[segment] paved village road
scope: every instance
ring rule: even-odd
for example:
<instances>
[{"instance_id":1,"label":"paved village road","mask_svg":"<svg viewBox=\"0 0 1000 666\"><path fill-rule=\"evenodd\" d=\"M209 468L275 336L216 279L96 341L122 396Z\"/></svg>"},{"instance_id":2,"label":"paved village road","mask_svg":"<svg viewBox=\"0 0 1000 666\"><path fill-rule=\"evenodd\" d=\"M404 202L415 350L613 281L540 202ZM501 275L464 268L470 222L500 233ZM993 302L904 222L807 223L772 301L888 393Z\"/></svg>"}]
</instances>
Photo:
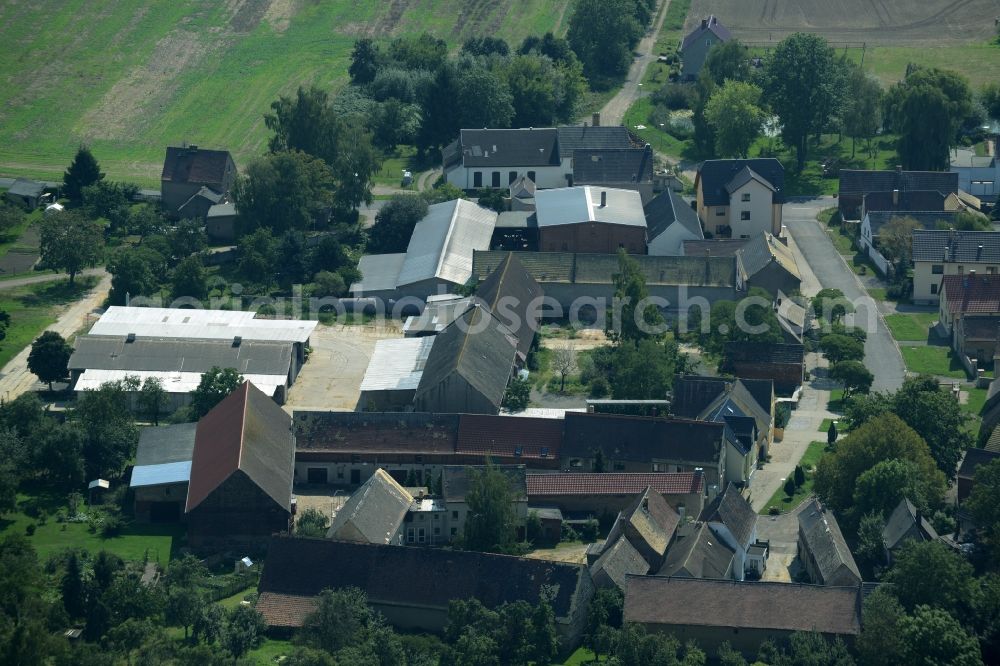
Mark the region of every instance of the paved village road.
<instances>
[{"instance_id":1,"label":"paved village road","mask_svg":"<svg viewBox=\"0 0 1000 666\"><path fill-rule=\"evenodd\" d=\"M829 197L802 202L785 203L783 210L783 221L822 287L840 289L855 306L854 323L868 332L868 337L865 347L865 364L875 377L873 390L894 391L902 385L906 370L899 349L878 312L875 301L869 297L856 276L849 268L816 218L819 211L836 205L836 200Z\"/></svg>"}]
</instances>

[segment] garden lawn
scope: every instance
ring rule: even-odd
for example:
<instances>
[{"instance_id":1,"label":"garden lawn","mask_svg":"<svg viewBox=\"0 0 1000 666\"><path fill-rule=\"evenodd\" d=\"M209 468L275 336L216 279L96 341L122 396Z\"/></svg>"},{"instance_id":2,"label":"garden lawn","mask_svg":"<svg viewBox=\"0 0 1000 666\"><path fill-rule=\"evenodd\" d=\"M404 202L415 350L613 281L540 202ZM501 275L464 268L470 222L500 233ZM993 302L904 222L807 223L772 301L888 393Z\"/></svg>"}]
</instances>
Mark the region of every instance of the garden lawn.
<instances>
[{"instance_id":1,"label":"garden lawn","mask_svg":"<svg viewBox=\"0 0 1000 666\"><path fill-rule=\"evenodd\" d=\"M825 418L822 422L817 431L826 434L827 433L833 420L829 418Z\"/></svg>"},{"instance_id":2,"label":"garden lawn","mask_svg":"<svg viewBox=\"0 0 1000 666\"><path fill-rule=\"evenodd\" d=\"M247 653L247 657L250 662L262 666L274 666L280 657L286 656L293 651L294 646L290 640L283 640L266 638L260 646Z\"/></svg>"},{"instance_id":3,"label":"garden lawn","mask_svg":"<svg viewBox=\"0 0 1000 666\"><path fill-rule=\"evenodd\" d=\"M938 319L938 312L922 312L920 313L903 313L886 315L884 319L894 338L898 341L926 341L931 327Z\"/></svg>"},{"instance_id":4,"label":"garden lawn","mask_svg":"<svg viewBox=\"0 0 1000 666\"><path fill-rule=\"evenodd\" d=\"M843 406L843 387L831 390L827 408L829 411L838 413L842 412Z\"/></svg>"},{"instance_id":5,"label":"garden lawn","mask_svg":"<svg viewBox=\"0 0 1000 666\"><path fill-rule=\"evenodd\" d=\"M915 373L932 375L960 379L965 379L967 375L962 365L949 347L939 346L914 346L900 345L901 350L904 361L908 370Z\"/></svg>"},{"instance_id":6,"label":"garden lawn","mask_svg":"<svg viewBox=\"0 0 1000 666\"><path fill-rule=\"evenodd\" d=\"M678 160L688 157L693 149L693 141L679 139L665 131L653 126L649 118L653 105L650 97L643 97L634 102L625 113L624 124L630 131L636 134L644 141L649 143L654 150L667 156ZM645 129L636 129L641 125Z\"/></svg>"},{"instance_id":7,"label":"garden lawn","mask_svg":"<svg viewBox=\"0 0 1000 666\"><path fill-rule=\"evenodd\" d=\"M562 666L585 666L583 665L594 663L595 657L594 652L584 647L580 647L568 657Z\"/></svg>"},{"instance_id":8,"label":"garden lawn","mask_svg":"<svg viewBox=\"0 0 1000 666\"><path fill-rule=\"evenodd\" d=\"M795 490L795 494L791 497L785 494L783 486L778 488L766 505L761 509L760 514L768 514L772 507L777 507L784 513L794 509L812 493L814 472L814 468L826 450L826 442L815 441L809 444L798 464L805 470L805 482Z\"/></svg>"},{"instance_id":9,"label":"garden lawn","mask_svg":"<svg viewBox=\"0 0 1000 666\"><path fill-rule=\"evenodd\" d=\"M77 277L75 285L71 288L68 283L68 279L64 280L5 289L0 281L0 309L10 315L10 325L6 332L6 336L0 343L0 368L5 365L24 348L29 345L49 326L56 321L58 307L72 302L91 289L96 282L97 277Z\"/></svg>"}]
</instances>

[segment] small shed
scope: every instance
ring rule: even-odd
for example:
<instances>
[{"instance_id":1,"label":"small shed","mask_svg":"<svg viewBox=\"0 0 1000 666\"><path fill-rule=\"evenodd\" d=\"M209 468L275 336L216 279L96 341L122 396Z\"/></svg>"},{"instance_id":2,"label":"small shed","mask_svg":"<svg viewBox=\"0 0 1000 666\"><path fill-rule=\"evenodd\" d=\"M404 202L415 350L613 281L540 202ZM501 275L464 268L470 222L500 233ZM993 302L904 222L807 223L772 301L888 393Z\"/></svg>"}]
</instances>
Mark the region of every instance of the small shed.
<instances>
[{"instance_id":1,"label":"small shed","mask_svg":"<svg viewBox=\"0 0 1000 666\"><path fill-rule=\"evenodd\" d=\"M30 210L37 208L42 198L45 188L44 183L37 181L22 178L18 178L12 184L5 195L8 200L14 203Z\"/></svg>"}]
</instances>

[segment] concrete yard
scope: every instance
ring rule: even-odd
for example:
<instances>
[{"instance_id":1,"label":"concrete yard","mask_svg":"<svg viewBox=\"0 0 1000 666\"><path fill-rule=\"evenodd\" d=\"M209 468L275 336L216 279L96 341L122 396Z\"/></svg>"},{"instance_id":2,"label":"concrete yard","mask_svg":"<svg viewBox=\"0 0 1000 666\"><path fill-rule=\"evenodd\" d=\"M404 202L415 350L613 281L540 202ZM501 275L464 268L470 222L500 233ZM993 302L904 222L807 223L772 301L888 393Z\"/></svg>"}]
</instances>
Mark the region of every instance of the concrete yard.
<instances>
[{"instance_id":1,"label":"concrete yard","mask_svg":"<svg viewBox=\"0 0 1000 666\"><path fill-rule=\"evenodd\" d=\"M360 385L377 341L403 337L398 322L387 321L381 324L318 326L310 339L311 353L290 391L284 409L354 411L360 394Z\"/></svg>"},{"instance_id":2,"label":"concrete yard","mask_svg":"<svg viewBox=\"0 0 1000 666\"><path fill-rule=\"evenodd\" d=\"M796 575L803 569L797 558L798 514L807 503L803 503L793 511L777 516L763 515L759 516L757 523L758 540L770 542L770 548L766 567L762 581L793 582Z\"/></svg>"}]
</instances>

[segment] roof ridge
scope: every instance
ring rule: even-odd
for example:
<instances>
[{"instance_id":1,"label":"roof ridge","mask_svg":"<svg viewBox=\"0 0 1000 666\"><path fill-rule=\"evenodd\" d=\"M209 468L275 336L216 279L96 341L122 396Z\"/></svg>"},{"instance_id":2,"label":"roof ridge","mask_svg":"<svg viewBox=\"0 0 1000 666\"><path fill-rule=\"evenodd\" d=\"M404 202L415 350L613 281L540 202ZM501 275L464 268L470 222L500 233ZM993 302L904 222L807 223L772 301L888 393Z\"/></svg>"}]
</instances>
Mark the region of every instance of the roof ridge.
<instances>
[{"instance_id":1,"label":"roof ridge","mask_svg":"<svg viewBox=\"0 0 1000 666\"><path fill-rule=\"evenodd\" d=\"M249 400L249 391L250 381L245 379L243 385L240 387L243 391L243 406L240 423L240 442L238 450L238 455L236 469L242 470L243 454L245 443L245 439L247 416L247 411Z\"/></svg>"}]
</instances>

